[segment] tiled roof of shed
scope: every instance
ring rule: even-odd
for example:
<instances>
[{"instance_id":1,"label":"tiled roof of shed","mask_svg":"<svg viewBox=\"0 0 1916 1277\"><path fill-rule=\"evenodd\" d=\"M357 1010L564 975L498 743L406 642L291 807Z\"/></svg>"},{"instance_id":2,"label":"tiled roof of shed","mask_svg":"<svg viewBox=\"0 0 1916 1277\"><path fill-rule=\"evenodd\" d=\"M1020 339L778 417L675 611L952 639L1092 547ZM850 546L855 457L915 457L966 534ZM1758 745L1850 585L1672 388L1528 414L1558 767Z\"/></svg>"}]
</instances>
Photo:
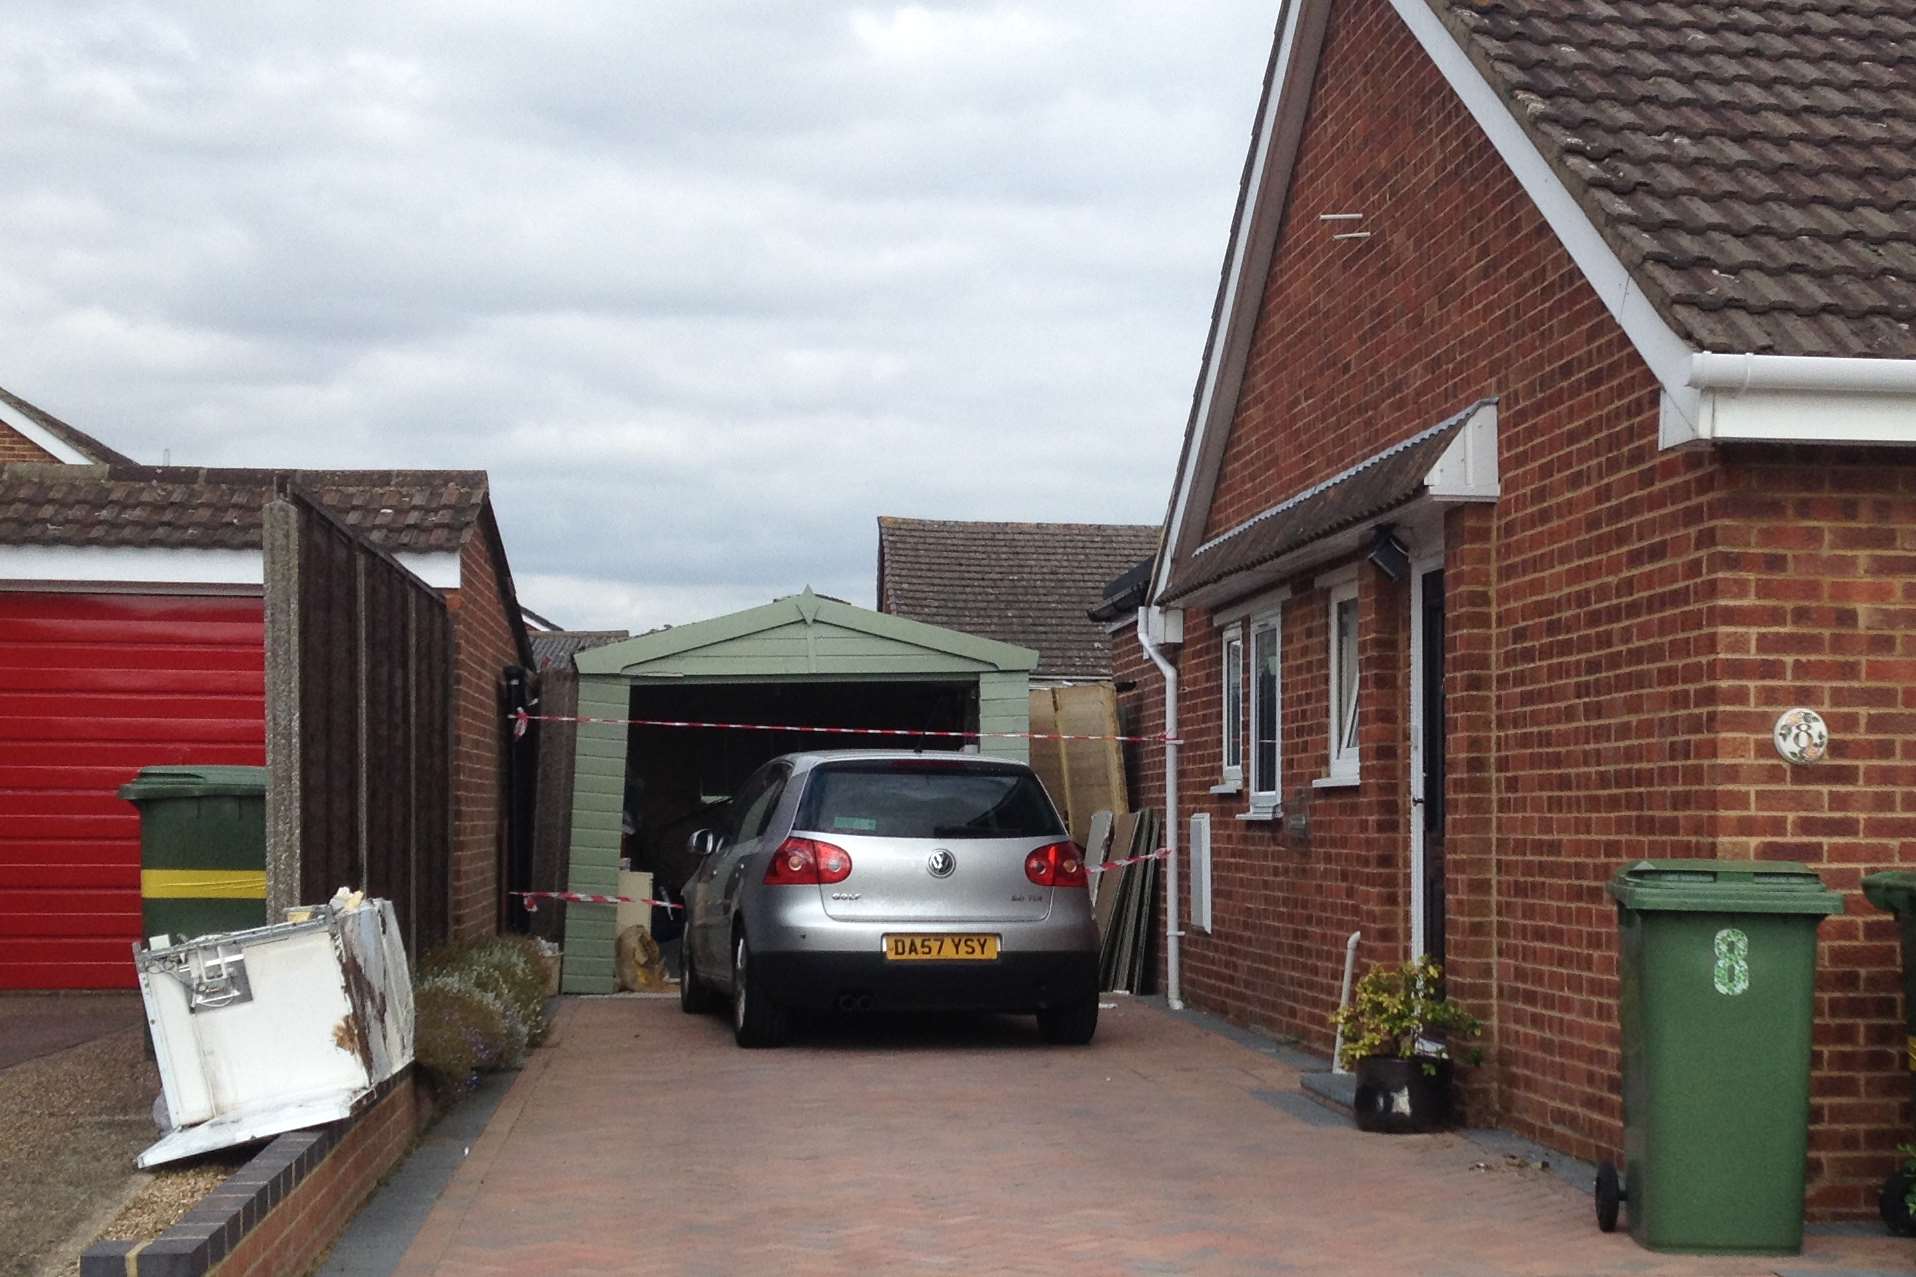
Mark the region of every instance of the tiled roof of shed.
<instances>
[{"instance_id":1,"label":"tiled roof of shed","mask_svg":"<svg viewBox=\"0 0 1916 1277\"><path fill-rule=\"evenodd\" d=\"M1156 525L947 521L880 517L880 611L1037 650L1041 657L1036 677L1102 679L1110 677L1109 636L1086 613L1100 603L1106 581L1155 551L1160 533Z\"/></svg>"},{"instance_id":2,"label":"tiled roof of shed","mask_svg":"<svg viewBox=\"0 0 1916 1277\"><path fill-rule=\"evenodd\" d=\"M318 499L331 513L388 552L456 552L480 517L488 494L485 471L316 471L180 467L15 465L0 467L0 545L239 549L259 546L263 506L276 478L287 478Z\"/></svg>"},{"instance_id":3,"label":"tiled roof of shed","mask_svg":"<svg viewBox=\"0 0 1916 1277\"><path fill-rule=\"evenodd\" d=\"M1428 0L1668 323L1701 350L1813 356L1916 357L1916 0L1604 0L1568 6L1555 0Z\"/></svg>"}]
</instances>

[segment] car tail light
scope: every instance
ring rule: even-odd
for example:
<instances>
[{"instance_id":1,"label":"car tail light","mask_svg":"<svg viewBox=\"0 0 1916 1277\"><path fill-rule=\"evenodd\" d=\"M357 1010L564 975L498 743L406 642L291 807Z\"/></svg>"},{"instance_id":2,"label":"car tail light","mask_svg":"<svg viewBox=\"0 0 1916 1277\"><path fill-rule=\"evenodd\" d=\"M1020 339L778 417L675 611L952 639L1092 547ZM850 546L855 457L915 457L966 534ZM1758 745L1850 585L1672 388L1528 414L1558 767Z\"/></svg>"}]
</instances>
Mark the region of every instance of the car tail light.
<instances>
[{"instance_id":1,"label":"car tail light","mask_svg":"<svg viewBox=\"0 0 1916 1277\"><path fill-rule=\"evenodd\" d=\"M1048 845L1032 851L1025 860L1025 871L1029 880L1038 885L1062 887L1083 887L1087 885L1087 873L1081 849L1074 843L1067 841Z\"/></svg>"},{"instance_id":2,"label":"car tail light","mask_svg":"<svg viewBox=\"0 0 1916 1277\"><path fill-rule=\"evenodd\" d=\"M852 860L847 851L835 845L812 839L790 837L782 843L767 866L763 880L765 885L825 885L844 881L852 872Z\"/></svg>"}]
</instances>

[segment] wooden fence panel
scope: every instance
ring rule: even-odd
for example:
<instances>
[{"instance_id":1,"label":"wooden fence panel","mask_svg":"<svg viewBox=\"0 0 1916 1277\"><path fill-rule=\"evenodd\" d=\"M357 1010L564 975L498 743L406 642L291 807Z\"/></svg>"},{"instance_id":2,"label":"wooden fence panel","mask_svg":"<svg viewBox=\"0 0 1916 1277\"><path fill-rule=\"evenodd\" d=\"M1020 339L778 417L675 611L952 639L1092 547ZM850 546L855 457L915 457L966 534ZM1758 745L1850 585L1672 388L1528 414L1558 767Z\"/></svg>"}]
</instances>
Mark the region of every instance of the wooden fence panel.
<instances>
[{"instance_id":1,"label":"wooden fence panel","mask_svg":"<svg viewBox=\"0 0 1916 1277\"><path fill-rule=\"evenodd\" d=\"M339 886L359 887L392 900L413 955L445 941L450 922L452 636L450 616L442 597L392 558L371 546L290 485L281 483L266 508L266 590L267 594L269 909L324 900Z\"/></svg>"}]
</instances>

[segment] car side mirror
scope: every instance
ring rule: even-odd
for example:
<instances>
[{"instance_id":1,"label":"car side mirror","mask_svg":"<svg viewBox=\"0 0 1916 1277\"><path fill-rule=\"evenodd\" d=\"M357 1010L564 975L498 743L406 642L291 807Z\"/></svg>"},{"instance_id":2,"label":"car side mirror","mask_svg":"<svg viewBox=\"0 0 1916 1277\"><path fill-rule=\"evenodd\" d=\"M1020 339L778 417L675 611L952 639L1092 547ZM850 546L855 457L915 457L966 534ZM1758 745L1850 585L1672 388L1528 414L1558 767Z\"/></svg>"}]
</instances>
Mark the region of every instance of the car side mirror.
<instances>
[{"instance_id":1,"label":"car side mirror","mask_svg":"<svg viewBox=\"0 0 1916 1277\"><path fill-rule=\"evenodd\" d=\"M721 835L719 831L707 828L698 830L691 834L688 840L688 849L701 858L709 855L718 850L721 842Z\"/></svg>"}]
</instances>

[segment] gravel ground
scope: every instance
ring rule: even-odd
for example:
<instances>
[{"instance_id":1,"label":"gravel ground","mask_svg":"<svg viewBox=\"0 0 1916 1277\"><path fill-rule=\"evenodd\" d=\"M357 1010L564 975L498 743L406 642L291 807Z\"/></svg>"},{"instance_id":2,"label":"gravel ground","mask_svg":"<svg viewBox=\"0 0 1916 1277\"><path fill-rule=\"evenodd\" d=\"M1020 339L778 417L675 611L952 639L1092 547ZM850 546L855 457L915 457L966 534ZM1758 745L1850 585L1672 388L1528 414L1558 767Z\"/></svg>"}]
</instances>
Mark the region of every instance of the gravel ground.
<instances>
[{"instance_id":1,"label":"gravel ground","mask_svg":"<svg viewBox=\"0 0 1916 1277\"><path fill-rule=\"evenodd\" d=\"M160 1092L157 1071L143 1055L144 1028L131 1028L0 1071L0 1212L0 1238L6 1239L6 1255L0 1257L0 1277L29 1277L101 1206L126 1192L135 1176L134 1157L157 1136L151 1116L152 1098Z\"/></svg>"}]
</instances>

